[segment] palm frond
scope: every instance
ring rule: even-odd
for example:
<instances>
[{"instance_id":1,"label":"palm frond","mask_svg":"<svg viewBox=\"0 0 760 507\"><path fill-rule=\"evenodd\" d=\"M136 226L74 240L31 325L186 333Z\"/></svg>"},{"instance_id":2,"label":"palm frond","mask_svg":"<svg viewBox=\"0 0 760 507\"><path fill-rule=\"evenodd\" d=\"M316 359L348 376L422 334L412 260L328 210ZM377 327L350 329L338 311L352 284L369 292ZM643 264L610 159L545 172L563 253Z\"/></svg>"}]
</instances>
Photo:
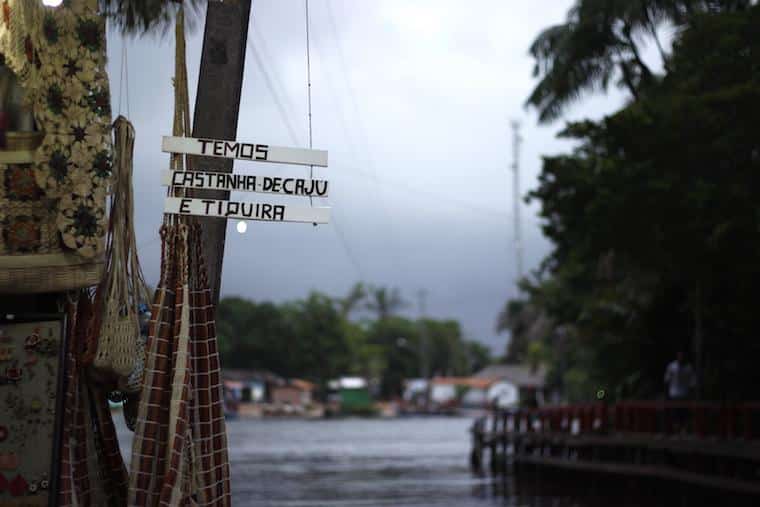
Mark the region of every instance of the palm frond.
<instances>
[{"instance_id":1,"label":"palm frond","mask_svg":"<svg viewBox=\"0 0 760 507\"><path fill-rule=\"evenodd\" d=\"M110 22L125 34L140 35L159 32L164 33L172 26L181 3L174 0L99 0L100 9ZM191 26L204 1L200 0L184 0L186 21Z\"/></svg>"},{"instance_id":2,"label":"palm frond","mask_svg":"<svg viewBox=\"0 0 760 507\"><path fill-rule=\"evenodd\" d=\"M687 23L696 14L708 12L741 11L751 4L752 0L576 0L567 15L564 23L548 27L536 37L529 50L535 61L533 73L539 80L525 104L534 107L539 111L539 121L545 123L557 119L568 105L590 91L604 91L616 76L615 82L628 88L634 97L657 79L640 56L640 45L653 38L667 67L667 55L657 39L657 29L663 22L670 22L677 27Z\"/></svg>"}]
</instances>

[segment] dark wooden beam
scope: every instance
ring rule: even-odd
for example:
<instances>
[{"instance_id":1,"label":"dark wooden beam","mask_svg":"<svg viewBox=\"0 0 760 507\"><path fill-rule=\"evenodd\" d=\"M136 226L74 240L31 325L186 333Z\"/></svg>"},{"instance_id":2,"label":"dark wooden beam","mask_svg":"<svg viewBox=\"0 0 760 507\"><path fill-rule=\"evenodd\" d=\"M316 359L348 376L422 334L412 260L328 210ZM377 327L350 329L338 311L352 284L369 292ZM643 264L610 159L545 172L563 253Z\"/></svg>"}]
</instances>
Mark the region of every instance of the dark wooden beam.
<instances>
[{"instance_id":1,"label":"dark wooden beam","mask_svg":"<svg viewBox=\"0 0 760 507\"><path fill-rule=\"evenodd\" d=\"M245 59L251 0L228 0L224 1L209 1L207 10L196 100L194 112L193 137L202 137L231 140L236 138ZM226 219L205 217L200 218L204 242L203 247L214 304L218 303L219 299L226 231ZM232 172L233 161L219 158L205 157L192 157L191 168L228 173ZM192 196L202 198L229 199L229 191L196 190Z\"/></svg>"}]
</instances>

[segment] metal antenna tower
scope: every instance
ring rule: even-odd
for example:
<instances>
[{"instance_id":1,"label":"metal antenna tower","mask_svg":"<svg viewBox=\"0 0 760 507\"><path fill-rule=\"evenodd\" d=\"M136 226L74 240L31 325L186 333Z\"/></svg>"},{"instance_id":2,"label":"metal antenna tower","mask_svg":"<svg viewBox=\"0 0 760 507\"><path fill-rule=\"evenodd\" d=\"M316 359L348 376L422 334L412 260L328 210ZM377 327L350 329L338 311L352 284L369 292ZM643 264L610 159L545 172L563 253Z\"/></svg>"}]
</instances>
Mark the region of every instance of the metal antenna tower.
<instances>
[{"instance_id":1,"label":"metal antenna tower","mask_svg":"<svg viewBox=\"0 0 760 507\"><path fill-rule=\"evenodd\" d=\"M521 198L520 187L519 154L522 138L520 135L520 122L517 120L511 120L512 136L512 145L513 159L511 168L513 172L513 207L514 229L514 239L517 281L523 278L523 250L521 229L520 198Z\"/></svg>"}]
</instances>

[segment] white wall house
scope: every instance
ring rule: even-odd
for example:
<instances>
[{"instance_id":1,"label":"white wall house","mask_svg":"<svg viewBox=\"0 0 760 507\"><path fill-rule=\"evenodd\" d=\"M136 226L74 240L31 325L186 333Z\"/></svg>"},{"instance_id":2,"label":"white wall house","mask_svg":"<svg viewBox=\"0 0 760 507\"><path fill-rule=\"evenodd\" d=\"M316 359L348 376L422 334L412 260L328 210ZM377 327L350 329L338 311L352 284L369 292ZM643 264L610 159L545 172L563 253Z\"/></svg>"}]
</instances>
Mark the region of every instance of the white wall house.
<instances>
[{"instance_id":1,"label":"white wall house","mask_svg":"<svg viewBox=\"0 0 760 507\"><path fill-rule=\"evenodd\" d=\"M503 364L489 366L474 375L475 378L491 380L487 395L489 404L496 403L498 407L503 408L515 407L522 405L543 405L545 398L545 385L546 369L540 366L534 368L526 364Z\"/></svg>"}]
</instances>

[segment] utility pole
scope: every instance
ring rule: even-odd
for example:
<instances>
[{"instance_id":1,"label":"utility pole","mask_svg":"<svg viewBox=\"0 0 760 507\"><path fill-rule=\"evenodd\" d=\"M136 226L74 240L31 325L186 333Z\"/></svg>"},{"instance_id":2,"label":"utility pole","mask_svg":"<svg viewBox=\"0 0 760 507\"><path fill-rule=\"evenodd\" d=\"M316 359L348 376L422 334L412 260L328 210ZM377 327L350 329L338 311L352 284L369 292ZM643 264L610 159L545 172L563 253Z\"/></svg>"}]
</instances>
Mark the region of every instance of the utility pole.
<instances>
[{"instance_id":1,"label":"utility pole","mask_svg":"<svg viewBox=\"0 0 760 507\"><path fill-rule=\"evenodd\" d=\"M426 327L424 321L426 310L427 292L425 289L421 289L417 292L418 300L419 322L419 349L418 353L420 362L420 371L422 378L426 379L429 378L429 367L427 355L428 349Z\"/></svg>"},{"instance_id":2,"label":"utility pole","mask_svg":"<svg viewBox=\"0 0 760 507\"><path fill-rule=\"evenodd\" d=\"M208 2L196 100L194 114L193 137L232 140L236 138L251 5L251 0L219 0ZM227 220L223 218L203 217L198 219L202 228L203 250L207 268L209 285L214 305L218 304L219 299ZM191 168L214 172L231 173L233 168L233 159L206 157L193 157ZM229 200L229 191L211 190L194 190L192 197Z\"/></svg>"},{"instance_id":3,"label":"utility pole","mask_svg":"<svg viewBox=\"0 0 760 507\"><path fill-rule=\"evenodd\" d=\"M514 242L516 265L516 271L517 283L523 278L523 249L521 233L520 197L521 199L520 186L519 154L522 138L520 135L520 122L516 120L511 120L512 136L512 143L513 161L511 166L513 173L513 186L512 184L513 195Z\"/></svg>"}]
</instances>

